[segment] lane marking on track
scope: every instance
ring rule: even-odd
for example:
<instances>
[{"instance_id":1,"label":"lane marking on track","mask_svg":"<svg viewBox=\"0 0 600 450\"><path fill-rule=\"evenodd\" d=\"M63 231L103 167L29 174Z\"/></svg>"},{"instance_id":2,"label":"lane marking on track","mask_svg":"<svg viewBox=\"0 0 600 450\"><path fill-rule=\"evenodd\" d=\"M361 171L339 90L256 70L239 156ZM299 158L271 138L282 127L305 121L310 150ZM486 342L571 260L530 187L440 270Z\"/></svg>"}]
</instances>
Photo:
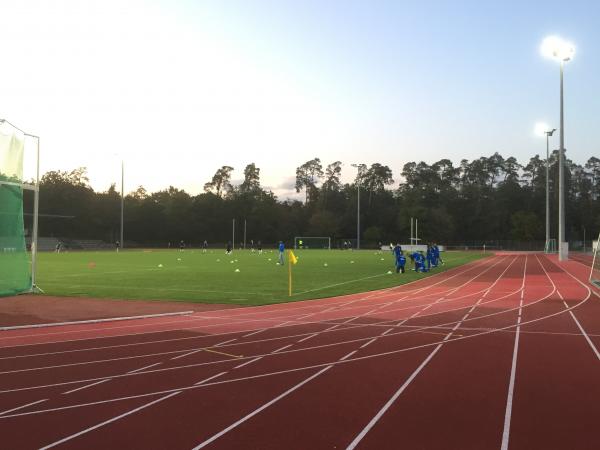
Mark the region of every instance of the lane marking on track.
<instances>
[{"instance_id":1,"label":"lane marking on track","mask_svg":"<svg viewBox=\"0 0 600 450\"><path fill-rule=\"evenodd\" d=\"M526 280L527 256L525 256L525 267L523 277L523 288L521 291L517 322L511 367L505 414L504 424L502 436L501 450L507 450L509 442L512 411L517 362L520 337L520 327L522 319L522 311Z\"/></svg>"},{"instance_id":2,"label":"lane marking on track","mask_svg":"<svg viewBox=\"0 0 600 450\"><path fill-rule=\"evenodd\" d=\"M32 406L43 402L49 400L47 399L42 399L24 405L0 412L0 416L4 415L5 414L23 409L29 406Z\"/></svg>"},{"instance_id":3,"label":"lane marking on track","mask_svg":"<svg viewBox=\"0 0 600 450\"><path fill-rule=\"evenodd\" d=\"M62 393L62 395L65 395L82 390L96 385L102 384L102 383L110 381L112 379L105 379L97 382L93 383L80 387L67 391Z\"/></svg>"},{"instance_id":4,"label":"lane marking on track","mask_svg":"<svg viewBox=\"0 0 600 450\"><path fill-rule=\"evenodd\" d=\"M224 371L212 376L202 380L194 384L194 386L197 386L207 382L223 375L227 373L228 372Z\"/></svg>"},{"instance_id":5,"label":"lane marking on track","mask_svg":"<svg viewBox=\"0 0 600 450\"><path fill-rule=\"evenodd\" d=\"M399 397L439 351L449 340L453 334L469 316L502 277L517 259L515 258L485 292L463 317L452 329L425 359L376 414L347 447L347 450L351 450L355 448L391 407ZM410 317L414 317L419 313L415 313ZM400 323L404 324L408 318Z\"/></svg>"},{"instance_id":6,"label":"lane marking on track","mask_svg":"<svg viewBox=\"0 0 600 450\"><path fill-rule=\"evenodd\" d=\"M141 410L179 394L182 391L177 391L164 396L156 400L152 401L134 409L120 415L83 430L77 433L71 435L40 448L40 450L46 450L61 444L82 435L127 416L135 413Z\"/></svg>"},{"instance_id":7,"label":"lane marking on track","mask_svg":"<svg viewBox=\"0 0 600 450\"><path fill-rule=\"evenodd\" d=\"M137 372L162 364L162 362L158 362L144 367L132 370L126 373L129 374L135 373Z\"/></svg>"},{"instance_id":8,"label":"lane marking on track","mask_svg":"<svg viewBox=\"0 0 600 450\"><path fill-rule=\"evenodd\" d=\"M193 448L193 450L198 450L205 447L225 434L264 410L270 406L298 389L304 385L333 367L332 365L329 365L294 386L250 413L240 419L229 426Z\"/></svg>"},{"instance_id":9,"label":"lane marking on track","mask_svg":"<svg viewBox=\"0 0 600 450\"><path fill-rule=\"evenodd\" d=\"M0 327L0 331L18 330L23 329L43 328L73 325L93 324L96 323L111 322L157 318L172 316L176 316L193 314L195 311L185 311L181 312L162 313L132 316L108 318L83 320L79 321L58 322L50 323L25 325Z\"/></svg>"},{"instance_id":10,"label":"lane marking on track","mask_svg":"<svg viewBox=\"0 0 600 450\"><path fill-rule=\"evenodd\" d=\"M245 366L259 360L263 358L264 357L260 356L245 362L234 367L234 369L237 369Z\"/></svg>"},{"instance_id":11,"label":"lane marking on track","mask_svg":"<svg viewBox=\"0 0 600 450\"><path fill-rule=\"evenodd\" d=\"M585 338L588 344L596 356L599 361L600 359L600 353L598 349L590 338L590 336L584 329L576 317L570 309L569 313L577 326L581 332L581 333ZM569 307L564 298L558 290L557 292L567 310Z\"/></svg>"},{"instance_id":12,"label":"lane marking on track","mask_svg":"<svg viewBox=\"0 0 600 450\"><path fill-rule=\"evenodd\" d=\"M271 352L271 353L275 354L273 353L278 353L278 352L286 349L292 346L294 344L290 344L286 345L282 347Z\"/></svg>"}]
</instances>

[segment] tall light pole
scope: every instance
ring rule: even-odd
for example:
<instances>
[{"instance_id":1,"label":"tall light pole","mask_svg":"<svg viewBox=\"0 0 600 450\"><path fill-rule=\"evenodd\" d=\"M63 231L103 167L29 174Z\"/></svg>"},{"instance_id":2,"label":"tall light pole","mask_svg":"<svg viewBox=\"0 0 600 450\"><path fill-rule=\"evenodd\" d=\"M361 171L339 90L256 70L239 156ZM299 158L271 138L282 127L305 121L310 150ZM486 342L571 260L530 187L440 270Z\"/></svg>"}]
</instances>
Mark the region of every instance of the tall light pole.
<instances>
[{"instance_id":1,"label":"tall light pole","mask_svg":"<svg viewBox=\"0 0 600 450\"><path fill-rule=\"evenodd\" d=\"M122 160L121 163L121 212L120 235L120 244L122 250L124 247L124 160Z\"/></svg>"},{"instance_id":2,"label":"tall light pole","mask_svg":"<svg viewBox=\"0 0 600 450\"><path fill-rule=\"evenodd\" d=\"M549 136L550 138L557 129L551 129L547 124L543 123L537 123L536 126L536 134L541 136L545 135L546 139L546 203L545 214L546 232L545 251L549 253L550 231L550 202L549 179Z\"/></svg>"},{"instance_id":3,"label":"tall light pole","mask_svg":"<svg viewBox=\"0 0 600 450\"><path fill-rule=\"evenodd\" d=\"M570 61L574 55L575 51L574 45L558 37L552 36L544 39L541 49L543 55L560 62L560 136L559 159L559 199L558 212L559 216L558 233L558 252L559 262L568 259L568 249L565 240L565 219L564 180L564 163L565 159L564 155L565 151L564 146L564 99L563 76L565 62Z\"/></svg>"},{"instance_id":4,"label":"tall light pole","mask_svg":"<svg viewBox=\"0 0 600 450\"><path fill-rule=\"evenodd\" d=\"M361 179L365 169L367 165L363 164L351 164L351 166L357 168L357 226L357 245L356 247L358 251L360 248L360 189Z\"/></svg>"}]
</instances>

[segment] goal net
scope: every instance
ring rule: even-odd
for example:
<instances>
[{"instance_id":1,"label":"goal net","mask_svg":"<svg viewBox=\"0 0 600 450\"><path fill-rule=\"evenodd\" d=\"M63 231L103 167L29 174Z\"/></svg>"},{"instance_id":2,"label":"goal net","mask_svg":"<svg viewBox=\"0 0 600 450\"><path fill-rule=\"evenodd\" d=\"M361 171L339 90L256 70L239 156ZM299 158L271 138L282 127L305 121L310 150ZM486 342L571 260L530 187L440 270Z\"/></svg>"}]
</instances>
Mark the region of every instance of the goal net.
<instances>
[{"instance_id":1,"label":"goal net","mask_svg":"<svg viewBox=\"0 0 600 450\"><path fill-rule=\"evenodd\" d=\"M0 296L12 295L32 290L32 279L25 237L23 213L23 190L26 186L23 181L24 136L0 122Z\"/></svg>"},{"instance_id":2,"label":"goal net","mask_svg":"<svg viewBox=\"0 0 600 450\"><path fill-rule=\"evenodd\" d=\"M593 258L591 270L590 275L590 282L596 286L596 287L600 288L600 233L598 239L593 242Z\"/></svg>"},{"instance_id":3,"label":"goal net","mask_svg":"<svg viewBox=\"0 0 600 450\"><path fill-rule=\"evenodd\" d=\"M544 248L545 253L557 253L557 243L556 239L548 239L545 244L545 250Z\"/></svg>"},{"instance_id":4,"label":"goal net","mask_svg":"<svg viewBox=\"0 0 600 450\"><path fill-rule=\"evenodd\" d=\"M331 237L294 237L294 249L331 249Z\"/></svg>"}]
</instances>

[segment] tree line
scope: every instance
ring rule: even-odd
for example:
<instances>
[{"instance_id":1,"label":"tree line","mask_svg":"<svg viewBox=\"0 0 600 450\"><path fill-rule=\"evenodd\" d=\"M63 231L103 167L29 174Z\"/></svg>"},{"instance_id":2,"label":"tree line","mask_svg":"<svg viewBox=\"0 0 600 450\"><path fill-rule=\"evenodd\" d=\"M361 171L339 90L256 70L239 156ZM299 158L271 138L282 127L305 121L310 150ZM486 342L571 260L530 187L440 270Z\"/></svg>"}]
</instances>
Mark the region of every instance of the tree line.
<instances>
[{"instance_id":1,"label":"tree line","mask_svg":"<svg viewBox=\"0 0 600 450\"><path fill-rule=\"evenodd\" d=\"M361 239L366 243L398 241L407 242L410 232L410 217L419 218L419 236L442 243L481 242L500 240L543 241L545 237L546 160L536 155L523 165L514 158L496 154L472 160L462 160L457 166L447 158L431 164L410 161L402 167L398 188L390 188L395 182L391 167L378 163L348 168L356 175L351 183L341 183L343 164L337 161L324 165L318 157L297 166L295 190L304 194L304 200L279 200L273 192L261 186L259 167L252 163L245 166L243 183L232 185L233 166L221 166L204 186L204 193L193 195L175 187L151 193L141 186L125 197L125 241L142 245L165 245L183 240L190 244L200 244L205 238L210 243L222 243L231 239L232 219L236 221L238 231L236 240L241 241L244 220L247 224L247 239L261 240L266 245L281 239L289 242L295 236L331 236L334 240L356 238L357 196L360 187ZM69 171L50 171L42 177L40 185L40 236L97 239L113 242L118 239L120 226L120 195L113 184L106 192L95 192L90 185L84 167ZM584 227L590 237L600 229L600 159L592 157L582 166L567 159L565 172L566 232L568 240L582 240ZM558 172L557 151L550 158L551 237L557 237ZM31 211L31 195L26 191L26 210Z\"/></svg>"}]
</instances>

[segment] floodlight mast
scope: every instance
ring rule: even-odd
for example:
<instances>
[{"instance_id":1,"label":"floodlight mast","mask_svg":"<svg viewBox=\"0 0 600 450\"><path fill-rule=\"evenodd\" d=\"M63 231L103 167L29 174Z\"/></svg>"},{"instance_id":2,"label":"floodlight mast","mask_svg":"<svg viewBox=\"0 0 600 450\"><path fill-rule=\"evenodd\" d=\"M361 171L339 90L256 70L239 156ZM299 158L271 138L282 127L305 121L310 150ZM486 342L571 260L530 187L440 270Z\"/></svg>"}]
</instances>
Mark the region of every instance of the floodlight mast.
<instances>
[{"instance_id":1,"label":"floodlight mast","mask_svg":"<svg viewBox=\"0 0 600 450\"><path fill-rule=\"evenodd\" d=\"M545 135L546 139L546 193L545 216L546 237L545 246L545 251L548 252L549 251L550 233L550 202L549 179L549 136L550 138L557 129L551 129L547 124L543 123L538 123L536 126L536 134L540 135Z\"/></svg>"},{"instance_id":2,"label":"floodlight mast","mask_svg":"<svg viewBox=\"0 0 600 450\"><path fill-rule=\"evenodd\" d=\"M360 187L363 168L365 164L351 164L351 166L357 168L357 244L356 249L359 250L360 248Z\"/></svg>"},{"instance_id":3,"label":"floodlight mast","mask_svg":"<svg viewBox=\"0 0 600 450\"><path fill-rule=\"evenodd\" d=\"M565 211L564 188L564 159L565 161L564 137L564 64L572 59L575 52L574 45L558 37L552 36L547 38L543 41L541 49L543 55L560 62L560 136L559 161L559 198L558 213L559 217L558 232L558 258L560 262L568 259L568 250L565 243Z\"/></svg>"}]
</instances>

